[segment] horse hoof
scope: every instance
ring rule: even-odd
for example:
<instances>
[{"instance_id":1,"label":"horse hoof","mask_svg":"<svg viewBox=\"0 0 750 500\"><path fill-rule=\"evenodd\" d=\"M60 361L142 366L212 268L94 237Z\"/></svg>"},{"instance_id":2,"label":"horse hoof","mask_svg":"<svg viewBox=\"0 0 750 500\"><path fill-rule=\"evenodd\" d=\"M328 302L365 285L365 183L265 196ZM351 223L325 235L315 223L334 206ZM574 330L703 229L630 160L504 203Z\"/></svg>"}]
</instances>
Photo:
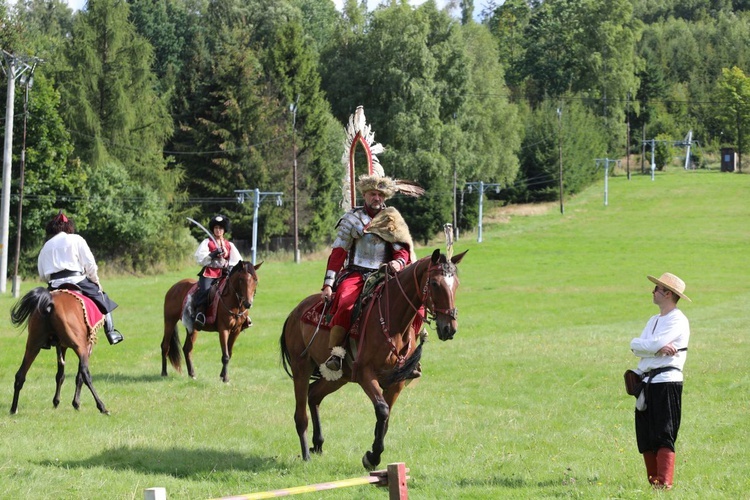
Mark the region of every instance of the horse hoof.
<instances>
[{"instance_id":1,"label":"horse hoof","mask_svg":"<svg viewBox=\"0 0 750 500\"><path fill-rule=\"evenodd\" d=\"M374 468L378 465L376 464L372 464L370 460L370 455L372 454L368 451L369 452L366 452L362 459L362 463L365 469L370 470L374 470Z\"/></svg>"}]
</instances>

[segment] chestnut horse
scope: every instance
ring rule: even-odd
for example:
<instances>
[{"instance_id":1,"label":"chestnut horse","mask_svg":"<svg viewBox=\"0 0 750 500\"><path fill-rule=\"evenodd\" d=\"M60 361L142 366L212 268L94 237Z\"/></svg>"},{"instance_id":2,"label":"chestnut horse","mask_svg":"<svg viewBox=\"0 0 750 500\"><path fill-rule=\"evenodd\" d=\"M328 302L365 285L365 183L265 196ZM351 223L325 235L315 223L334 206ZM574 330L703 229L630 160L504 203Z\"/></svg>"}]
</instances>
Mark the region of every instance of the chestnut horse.
<instances>
[{"instance_id":1,"label":"chestnut horse","mask_svg":"<svg viewBox=\"0 0 750 500\"><path fill-rule=\"evenodd\" d=\"M323 399L349 382L357 382L372 401L376 416L375 437L371 451L367 451L361 460L366 469L372 469L380 463L389 422L389 415L408 377L416 367L422 352L422 345L412 325L422 305L436 323L438 338L443 341L452 339L457 330L457 310L455 306L455 293L459 283L456 266L464 256L464 252L449 259L436 249L430 257L425 257L410 265L394 276L388 276L380 291L361 311L357 352L354 360L349 348L341 379L330 381L322 378L318 368L329 356L328 329L320 329L302 320L303 315L321 299L319 295L312 295L303 300L287 317L280 339L281 359L286 372L293 379L296 404L294 418L304 461L310 460L310 452L321 453L324 440L320 423L319 406ZM307 432L308 419L306 404L309 408L313 425L313 448L308 448Z\"/></svg>"},{"instance_id":2,"label":"chestnut horse","mask_svg":"<svg viewBox=\"0 0 750 500\"><path fill-rule=\"evenodd\" d=\"M226 277L215 280L215 288L219 294L215 320L212 324L206 323L201 330L218 332L222 353L222 369L220 375L223 382L229 382L228 365L232 355L233 346L241 331L252 324L249 315L249 310L252 306L258 282L256 271L263 264L254 265L250 262L240 261L231 269ZM186 338L182 351L184 355L189 376L195 379L195 372L192 360L192 351L199 331L195 328L190 314L184 314L183 307L187 295L196 283L197 279L183 279L171 287L165 295L164 308L164 336L161 344L162 358L162 376L167 376L167 357L176 371L181 372L181 362L180 343L178 331L178 321L182 321L186 329ZM214 294L213 289L208 300L212 301Z\"/></svg>"},{"instance_id":3,"label":"chestnut horse","mask_svg":"<svg viewBox=\"0 0 750 500\"><path fill-rule=\"evenodd\" d=\"M79 358L79 363L72 406L79 410L81 388L84 383L90 389L100 413L110 414L94 389L89 368L89 358L92 352L93 340L90 336L83 309L78 299L71 294L60 291L52 292L41 286L31 290L11 308L11 320L13 325L20 326L28 322L28 334L23 361L15 376L14 393L10 414L17 414L19 394L24 385L27 372L42 348L49 343L50 337L54 334L58 341L56 346L57 360L56 387L53 403L55 408L59 405L61 388L64 380L65 355L68 348L72 349Z\"/></svg>"}]
</instances>

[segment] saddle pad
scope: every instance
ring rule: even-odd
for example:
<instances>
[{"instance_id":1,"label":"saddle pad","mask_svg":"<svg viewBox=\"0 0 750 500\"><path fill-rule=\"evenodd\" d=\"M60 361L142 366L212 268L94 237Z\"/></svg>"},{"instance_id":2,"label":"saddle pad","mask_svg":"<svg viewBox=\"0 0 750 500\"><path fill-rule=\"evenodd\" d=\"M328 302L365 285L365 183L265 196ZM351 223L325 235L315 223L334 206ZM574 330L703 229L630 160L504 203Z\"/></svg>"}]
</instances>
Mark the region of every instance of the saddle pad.
<instances>
[{"instance_id":1,"label":"saddle pad","mask_svg":"<svg viewBox=\"0 0 750 500\"><path fill-rule=\"evenodd\" d=\"M207 325L213 324L216 320L219 299L226 282L226 279L220 277L220 283L216 288L216 292L212 298L209 294L209 301L205 313ZM199 287L197 281L188 291L183 300L182 310L184 311L188 301L190 300Z\"/></svg>"},{"instance_id":2,"label":"saddle pad","mask_svg":"<svg viewBox=\"0 0 750 500\"><path fill-rule=\"evenodd\" d=\"M306 323L317 327L320 321L320 328L323 329L330 330L331 326L330 323L331 317L324 317L321 321L321 315L323 314L324 306L324 302L321 300L317 302L310 308L302 314L301 320Z\"/></svg>"},{"instance_id":3,"label":"saddle pad","mask_svg":"<svg viewBox=\"0 0 750 500\"><path fill-rule=\"evenodd\" d=\"M70 289L59 289L50 293L52 294L61 293L65 293L73 296L78 300L81 305L86 323L89 330L89 337L96 330L104 324L104 316L97 306L92 300L81 293Z\"/></svg>"}]
</instances>

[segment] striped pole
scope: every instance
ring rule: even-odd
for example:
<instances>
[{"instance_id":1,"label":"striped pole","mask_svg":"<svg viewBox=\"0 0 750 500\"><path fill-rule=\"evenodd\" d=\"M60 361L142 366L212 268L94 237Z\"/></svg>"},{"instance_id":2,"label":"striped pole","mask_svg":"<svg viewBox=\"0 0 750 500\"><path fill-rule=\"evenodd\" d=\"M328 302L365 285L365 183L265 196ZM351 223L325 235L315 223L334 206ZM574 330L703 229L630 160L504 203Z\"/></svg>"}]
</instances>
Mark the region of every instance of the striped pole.
<instances>
[{"instance_id":1,"label":"striped pole","mask_svg":"<svg viewBox=\"0 0 750 500\"><path fill-rule=\"evenodd\" d=\"M408 470L403 463L388 464L388 470L374 471L368 476L309 485L276 490L263 492L224 497L215 500L254 500L283 497L293 495L362 485L375 484L382 486L388 486L389 492L389 500L408 500L408 493L406 483L408 478L407 474Z\"/></svg>"}]
</instances>

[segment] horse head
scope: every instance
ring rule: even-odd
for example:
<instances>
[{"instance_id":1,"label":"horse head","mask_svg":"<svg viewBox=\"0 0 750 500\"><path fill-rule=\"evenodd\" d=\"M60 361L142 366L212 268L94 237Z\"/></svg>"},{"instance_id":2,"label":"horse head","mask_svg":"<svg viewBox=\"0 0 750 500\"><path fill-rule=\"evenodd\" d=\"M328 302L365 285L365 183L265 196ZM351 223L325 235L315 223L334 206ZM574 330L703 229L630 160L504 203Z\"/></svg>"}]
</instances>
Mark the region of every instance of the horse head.
<instances>
[{"instance_id":1,"label":"horse head","mask_svg":"<svg viewBox=\"0 0 750 500\"><path fill-rule=\"evenodd\" d=\"M263 262L253 266L252 262L239 261L231 270L227 279L231 289L235 295L239 306L245 309L251 308L252 306L258 282L258 278L255 271L260 268Z\"/></svg>"},{"instance_id":2,"label":"horse head","mask_svg":"<svg viewBox=\"0 0 750 500\"><path fill-rule=\"evenodd\" d=\"M462 259L468 250L461 253L449 259L436 248L431 257L431 261L427 273L427 280L425 285L426 295L425 306L436 322L438 338L443 341L452 339L457 331L457 309L455 305L455 294L459 284L457 273L457 265Z\"/></svg>"}]
</instances>

